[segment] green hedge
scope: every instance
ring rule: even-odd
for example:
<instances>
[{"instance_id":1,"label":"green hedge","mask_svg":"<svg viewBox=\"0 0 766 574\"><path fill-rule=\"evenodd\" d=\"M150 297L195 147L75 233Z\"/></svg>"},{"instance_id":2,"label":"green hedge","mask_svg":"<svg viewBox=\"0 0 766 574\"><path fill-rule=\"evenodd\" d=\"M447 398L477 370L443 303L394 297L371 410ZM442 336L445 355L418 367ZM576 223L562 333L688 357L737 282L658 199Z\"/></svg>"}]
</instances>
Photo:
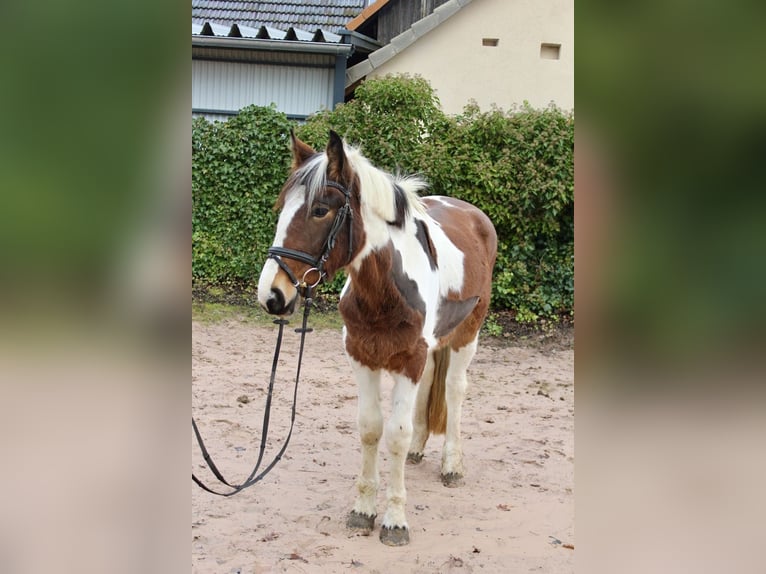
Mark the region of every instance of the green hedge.
<instances>
[{"instance_id":1,"label":"green hedge","mask_svg":"<svg viewBox=\"0 0 766 574\"><path fill-rule=\"evenodd\" d=\"M192 195L193 199L192 270L193 281L218 285L242 285L256 281L273 237L276 221L273 208L275 200L285 180L290 165L289 132L293 125L285 116L274 108L249 106L228 121L211 123L202 118L193 120L192 141Z\"/></svg>"},{"instance_id":2,"label":"green hedge","mask_svg":"<svg viewBox=\"0 0 766 574\"><path fill-rule=\"evenodd\" d=\"M573 152L574 144L574 117L553 108L537 110L526 107L508 112L497 109L482 113L475 105L468 105L461 116L443 122L424 146L421 169L431 183L433 192L458 197L478 206L490 216L498 233L499 245L493 285L493 307L515 309L520 320L535 320L538 315L549 317L558 313L572 311L574 288Z\"/></svg>"},{"instance_id":3,"label":"green hedge","mask_svg":"<svg viewBox=\"0 0 766 574\"><path fill-rule=\"evenodd\" d=\"M508 111L493 109L483 112L471 102L460 116L445 115L431 86L420 77L391 76L364 82L357 88L354 100L331 111L323 111L296 128L296 134L319 150L325 146L330 128L361 148L374 164L391 171L421 172L431 184L431 193L460 197L480 207L491 217L498 232L499 246L493 293L493 309L512 309L520 322L573 313L573 176L574 116L552 107L539 111L526 106ZM292 123L272 108L249 107L225 124L211 124L198 118L193 125L193 193L194 197L193 280L208 284L255 283L274 232L275 216L271 208L289 169L288 135ZM337 291L343 280L339 277L329 288Z\"/></svg>"}]
</instances>

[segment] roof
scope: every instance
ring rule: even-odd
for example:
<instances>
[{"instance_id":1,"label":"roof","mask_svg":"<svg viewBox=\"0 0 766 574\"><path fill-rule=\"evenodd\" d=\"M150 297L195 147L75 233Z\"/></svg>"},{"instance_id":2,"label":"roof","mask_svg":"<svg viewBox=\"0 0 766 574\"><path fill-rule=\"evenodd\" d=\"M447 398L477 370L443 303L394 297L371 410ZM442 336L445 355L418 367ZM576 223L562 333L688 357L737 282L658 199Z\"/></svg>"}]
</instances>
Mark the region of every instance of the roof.
<instances>
[{"instance_id":1,"label":"roof","mask_svg":"<svg viewBox=\"0 0 766 574\"><path fill-rule=\"evenodd\" d=\"M378 0L367 7L357 16L345 26L350 30L355 30L374 15L390 1L388 0Z\"/></svg>"},{"instance_id":2,"label":"roof","mask_svg":"<svg viewBox=\"0 0 766 574\"><path fill-rule=\"evenodd\" d=\"M238 24L224 25L208 22L202 24L192 22L192 46L227 48L238 48L262 50L286 51L335 55L345 54L347 58L353 47L349 44L343 43L343 38L339 35L320 29L311 32L291 27L285 30L264 26L254 28Z\"/></svg>"},{"instance_id":3,"label":"roof","mask_svg":"<svg viewBox=\"0 0 766 574\"><path fill-rule=\"evenodd\" d=\"M346 87L350 86L366 76L404 50L448 19L473 0L448 0L448 1L434 9L432 13L417 21L408 29L396 36L387 44L381 48L371 53L367 59L347 69L346 74ZM376 4L370 6L370 13L366 15L362 13L358 21L348 24L357 28L363 23L375 15L389 0L379 0Z\"/></svg>"},{"instance_id":4,"label":"roof","mask_svg":"<svg viewBox=\"0 0 766 574\"><path fill-rule=\"evenodd\" d=\"M266 40L281 40L310 42L337 43L343 40L341 36L324 30L318 29L312 32L291 27L285 30L264 26L253 28L235 23L230 26L208 22L202 24L192 22L192 36L209 36L239 38L246 38Z\"/></svg>"},{"instance_id":5,"label":"roof","mask_svg":"<svg viewBox=\"0 0 766 574\"><path fill-rule=\"evenodd\" d=\"M360 14L367 4L366 0L310 0L266 2L250 0L192 0L192 22L200 24L207 22L226 25L238 24L258 29L264 26L268 28L283 29L293 28L311 30L321 29L336 32L344 28L348 22Z\"/></svg>"}]
</instances>

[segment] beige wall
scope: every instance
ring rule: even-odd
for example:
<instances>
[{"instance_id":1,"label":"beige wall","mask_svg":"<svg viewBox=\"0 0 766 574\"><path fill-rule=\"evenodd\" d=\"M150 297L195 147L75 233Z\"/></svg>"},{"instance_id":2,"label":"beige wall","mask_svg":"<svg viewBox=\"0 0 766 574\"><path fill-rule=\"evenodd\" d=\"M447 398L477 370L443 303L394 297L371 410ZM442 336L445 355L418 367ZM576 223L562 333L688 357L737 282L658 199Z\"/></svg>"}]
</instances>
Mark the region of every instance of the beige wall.
<instances>
[{"instance_id":1,"label":"beige wall","mask_svg":"<svg viewBox=\"0 0 766 574\"><path fill-rule=\"evenodd\" d=\"M484 111L494 103L505 110L526 100L534 107L546 107L552 100L562 109L574 109L574 0L474 0L456 14L371 73L368 77L397 73L419 74L428 80L436 90L444 111L450 114L460 113L469 99L475 99ZM561 44L559 60L542 59L540 55L542 43ZM497 47L482 47L482 38L499 38Z\"/></svg>"}]
</instances>

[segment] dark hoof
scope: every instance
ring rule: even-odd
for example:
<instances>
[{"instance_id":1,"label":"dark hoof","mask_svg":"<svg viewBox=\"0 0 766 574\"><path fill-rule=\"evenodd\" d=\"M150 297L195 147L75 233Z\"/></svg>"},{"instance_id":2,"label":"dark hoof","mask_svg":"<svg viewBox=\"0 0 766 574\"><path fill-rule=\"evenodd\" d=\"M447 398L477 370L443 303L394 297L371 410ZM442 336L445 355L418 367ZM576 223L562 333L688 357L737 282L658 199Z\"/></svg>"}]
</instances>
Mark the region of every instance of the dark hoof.
<instances>
[{"instance_id":1,"label":"dark hoof","mask_svg":"<svg viewBox=\"0 0 766 574\"><path fill-rule=\"evenodd\" d=\"M464 483L463 475L458 473L451 472L446 474L442 474L441 478L443 485L450 488L455 487L462 486Z\"/></svg>"},{"instance_id":2,"label":"dark hoof","mask_svg":"<svg viewBox=\"0 0 766 574\"><path fill-rule=\"evenodd\" d=\"M348 528L358 531L366 535L370 534L374 527L375 515L370 516L351 511L348 516L346 524Z\"/></svg>"},{"instance_id":3,"label":"dark hoof","mask_svg":"<svg viewBox=\"0 0 766 574\"><path fill-rule=\"evenodd\" d=\"M423 453L416 453L410 452L407 456L407 461L410 463L415 464L419 464L423 459Z\"/></svg>"},{"instance_id":4,"label":"dark hoof","mask_svg":"<svg viewBox=\"0 0 766 574\"><path fill-rule=\"evenodd\" d=\"M409 544L409 531L407 527L396 527L390 528L385 526L381 528L380 537L381 542L389 546L403 546Z\"/></svg>"}]
</instances>

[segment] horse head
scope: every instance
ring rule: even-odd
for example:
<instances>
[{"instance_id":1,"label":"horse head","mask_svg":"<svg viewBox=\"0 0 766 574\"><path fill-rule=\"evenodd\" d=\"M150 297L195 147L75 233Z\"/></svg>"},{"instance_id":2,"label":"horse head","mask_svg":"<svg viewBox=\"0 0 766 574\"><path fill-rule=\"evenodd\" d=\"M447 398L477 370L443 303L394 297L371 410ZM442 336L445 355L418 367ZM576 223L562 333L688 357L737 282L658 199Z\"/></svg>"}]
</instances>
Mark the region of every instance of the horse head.
<instances>
[{"instance_id":1,"label":"horse head","mask_svg":"<svg viewBox=\"0 0 766 574\"><path fill-rule=\"evenodd\" d=\"M293 161L292 171L277 200L276 208L280 210L275 237L259 280L258 289L258 301L272 315L288 315L292 313L300 296L351 262L364 239L359 212L358 181L348 160L343 141L334 131L330 131L330 136L326 151L319 153L291 133Z\"/></svg>"}]
</instances>

